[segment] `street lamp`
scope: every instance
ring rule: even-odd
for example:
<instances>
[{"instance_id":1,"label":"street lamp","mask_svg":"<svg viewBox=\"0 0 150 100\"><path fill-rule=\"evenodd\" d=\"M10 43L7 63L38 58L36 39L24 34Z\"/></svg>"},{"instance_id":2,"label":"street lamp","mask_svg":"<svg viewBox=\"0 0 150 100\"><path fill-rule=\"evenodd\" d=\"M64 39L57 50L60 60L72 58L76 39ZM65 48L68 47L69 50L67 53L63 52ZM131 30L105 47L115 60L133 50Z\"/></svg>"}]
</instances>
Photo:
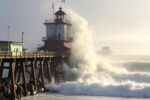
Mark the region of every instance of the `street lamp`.
<instances>
[{"instance_id":1,"label":"street lamp","mask_svg":"<svg viewBox=\"0 0 150 100\"><path fill-rule=\"evenodd\" d=\"M7 32L8 44L8 52L10 51L9 48L10 50L9 43L9 38L10 26L8 26Z\"/></svg>"},{"instance_id":2,"label":"street lamp","mask_svg":"<svg viewBox=\"0 0 150 100\"><path fill-rule=\"evenodd\" d=\"M24 41L24 32L22 32L22 51L23 49L24 45L23 47Z\"/></svg>"}]
</instances>

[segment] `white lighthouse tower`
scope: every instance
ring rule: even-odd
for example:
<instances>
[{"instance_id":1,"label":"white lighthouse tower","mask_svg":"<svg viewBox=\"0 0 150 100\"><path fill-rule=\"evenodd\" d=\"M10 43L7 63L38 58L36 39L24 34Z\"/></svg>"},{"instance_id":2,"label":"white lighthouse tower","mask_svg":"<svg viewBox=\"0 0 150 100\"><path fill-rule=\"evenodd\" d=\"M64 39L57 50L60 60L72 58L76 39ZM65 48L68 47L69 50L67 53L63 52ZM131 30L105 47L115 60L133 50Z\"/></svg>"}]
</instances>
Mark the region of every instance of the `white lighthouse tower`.
<instances>
[{"instance_id":1,"label":"white lighthouse tower","mask_svg":"<svg viewBox=\"0 0 150 100\"><path fill-rule=\"evenodd\" d=\"M47 51L57 52L61 52L68 51L69 49L69 43L71 39L69 36L70 30L70 28L71 24L67 22L66 21L66 13L62 10L61 6L58 11L55 14L55 16L53 20L46 20L44 24L46 27L46 37L42 39L44 41L44 45L41 47L37 49Z\"/></svg>"}]
</instances>

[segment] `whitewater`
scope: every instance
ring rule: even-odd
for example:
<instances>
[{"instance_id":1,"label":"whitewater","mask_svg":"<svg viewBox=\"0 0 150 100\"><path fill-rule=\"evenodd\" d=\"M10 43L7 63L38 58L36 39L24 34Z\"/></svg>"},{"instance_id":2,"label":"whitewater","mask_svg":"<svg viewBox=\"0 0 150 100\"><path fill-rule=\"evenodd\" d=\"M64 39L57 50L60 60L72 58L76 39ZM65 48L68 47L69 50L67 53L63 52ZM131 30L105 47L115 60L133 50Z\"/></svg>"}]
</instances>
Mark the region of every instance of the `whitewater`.
<instances>
[{"instance_id":1,"label":"whitewater","mask_svg":"<svg viewBox=\"0 0 150 100\"><path fill-rule=\"evenodd\" d=\"M127 100L127 98L123 98L122 97L143 98L150 98L150 73L148 70L150 66L150 64L149 60L145 61L144 59L143 61L131 60L125 61L120 58L116 60L114 56L108 57L109 56L104 56L95 52L94 46L94 42L92 36L92 32L90 29L87 21L72 10L69 10L67 16L69 22L72 23L71 33L70 36L73 37L73 41L71 44L71 49L70 66L65 63L63 64L65 74L65 78L66 82L65 83L57 84L57 85L52 82L51 84L47 85L47 87L50 93L46 94L41 94L42 96L32 97L32 99L41 97L42 100L48 100L48 98L51 98L57 100L57 99L72 100L87 100L91 99L96 100L96 98L106 100ZM58 94L50 94L54 92ZM121 98L115 98L117 97L121 97ZM24 98L25 100L28 98Z\"/></svg>"}]
</instances>

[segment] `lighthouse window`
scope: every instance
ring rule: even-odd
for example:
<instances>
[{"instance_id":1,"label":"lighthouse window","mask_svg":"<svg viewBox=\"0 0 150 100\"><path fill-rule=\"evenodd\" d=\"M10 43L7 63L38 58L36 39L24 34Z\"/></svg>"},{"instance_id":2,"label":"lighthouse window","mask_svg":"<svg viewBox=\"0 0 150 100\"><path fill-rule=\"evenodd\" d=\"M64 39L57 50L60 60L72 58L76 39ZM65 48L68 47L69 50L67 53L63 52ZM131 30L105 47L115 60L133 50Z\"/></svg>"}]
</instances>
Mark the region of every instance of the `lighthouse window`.
<instances>
[{"instance_id":1,"label":"lighthouse window","mask_svg":"<svg viewBox=\"0 0 150 100\"><path fill-rule=\"evenodd\" d=\"M58 16L58 19L61 19L61 16Z\"/></svg>"},{"instance_id":2,"label":"lighthouse window","mask_svg":"<svg viewBox=\"0 0 150 100\"><path fill-rule=\"evenodd\" d=\"M58 40L61 40L61 34L59 32L58 36Z\"/></svg>"}]
</instances>

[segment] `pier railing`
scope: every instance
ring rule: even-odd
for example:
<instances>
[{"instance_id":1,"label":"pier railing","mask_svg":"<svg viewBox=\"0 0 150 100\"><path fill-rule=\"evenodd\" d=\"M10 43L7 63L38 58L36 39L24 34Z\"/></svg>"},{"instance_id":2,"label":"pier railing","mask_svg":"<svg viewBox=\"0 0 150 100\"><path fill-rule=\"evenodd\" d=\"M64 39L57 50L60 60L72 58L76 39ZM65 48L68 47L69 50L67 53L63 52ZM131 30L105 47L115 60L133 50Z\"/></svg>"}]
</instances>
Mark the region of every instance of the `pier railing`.
<instances>
[{"instance_id":1,"label":"pier railing","mask_svg":"<svg viewBox=\"0 0 150 100\"><path fill-rule=\"evenodd\" d=\"M42 58L43 57L52 57L57 56L57 54L53 52L6 52L8 51L4 52L0 51L0 58L32 58L35 57L33 58L40 57Z\"/></svg>"}]
</instances>

